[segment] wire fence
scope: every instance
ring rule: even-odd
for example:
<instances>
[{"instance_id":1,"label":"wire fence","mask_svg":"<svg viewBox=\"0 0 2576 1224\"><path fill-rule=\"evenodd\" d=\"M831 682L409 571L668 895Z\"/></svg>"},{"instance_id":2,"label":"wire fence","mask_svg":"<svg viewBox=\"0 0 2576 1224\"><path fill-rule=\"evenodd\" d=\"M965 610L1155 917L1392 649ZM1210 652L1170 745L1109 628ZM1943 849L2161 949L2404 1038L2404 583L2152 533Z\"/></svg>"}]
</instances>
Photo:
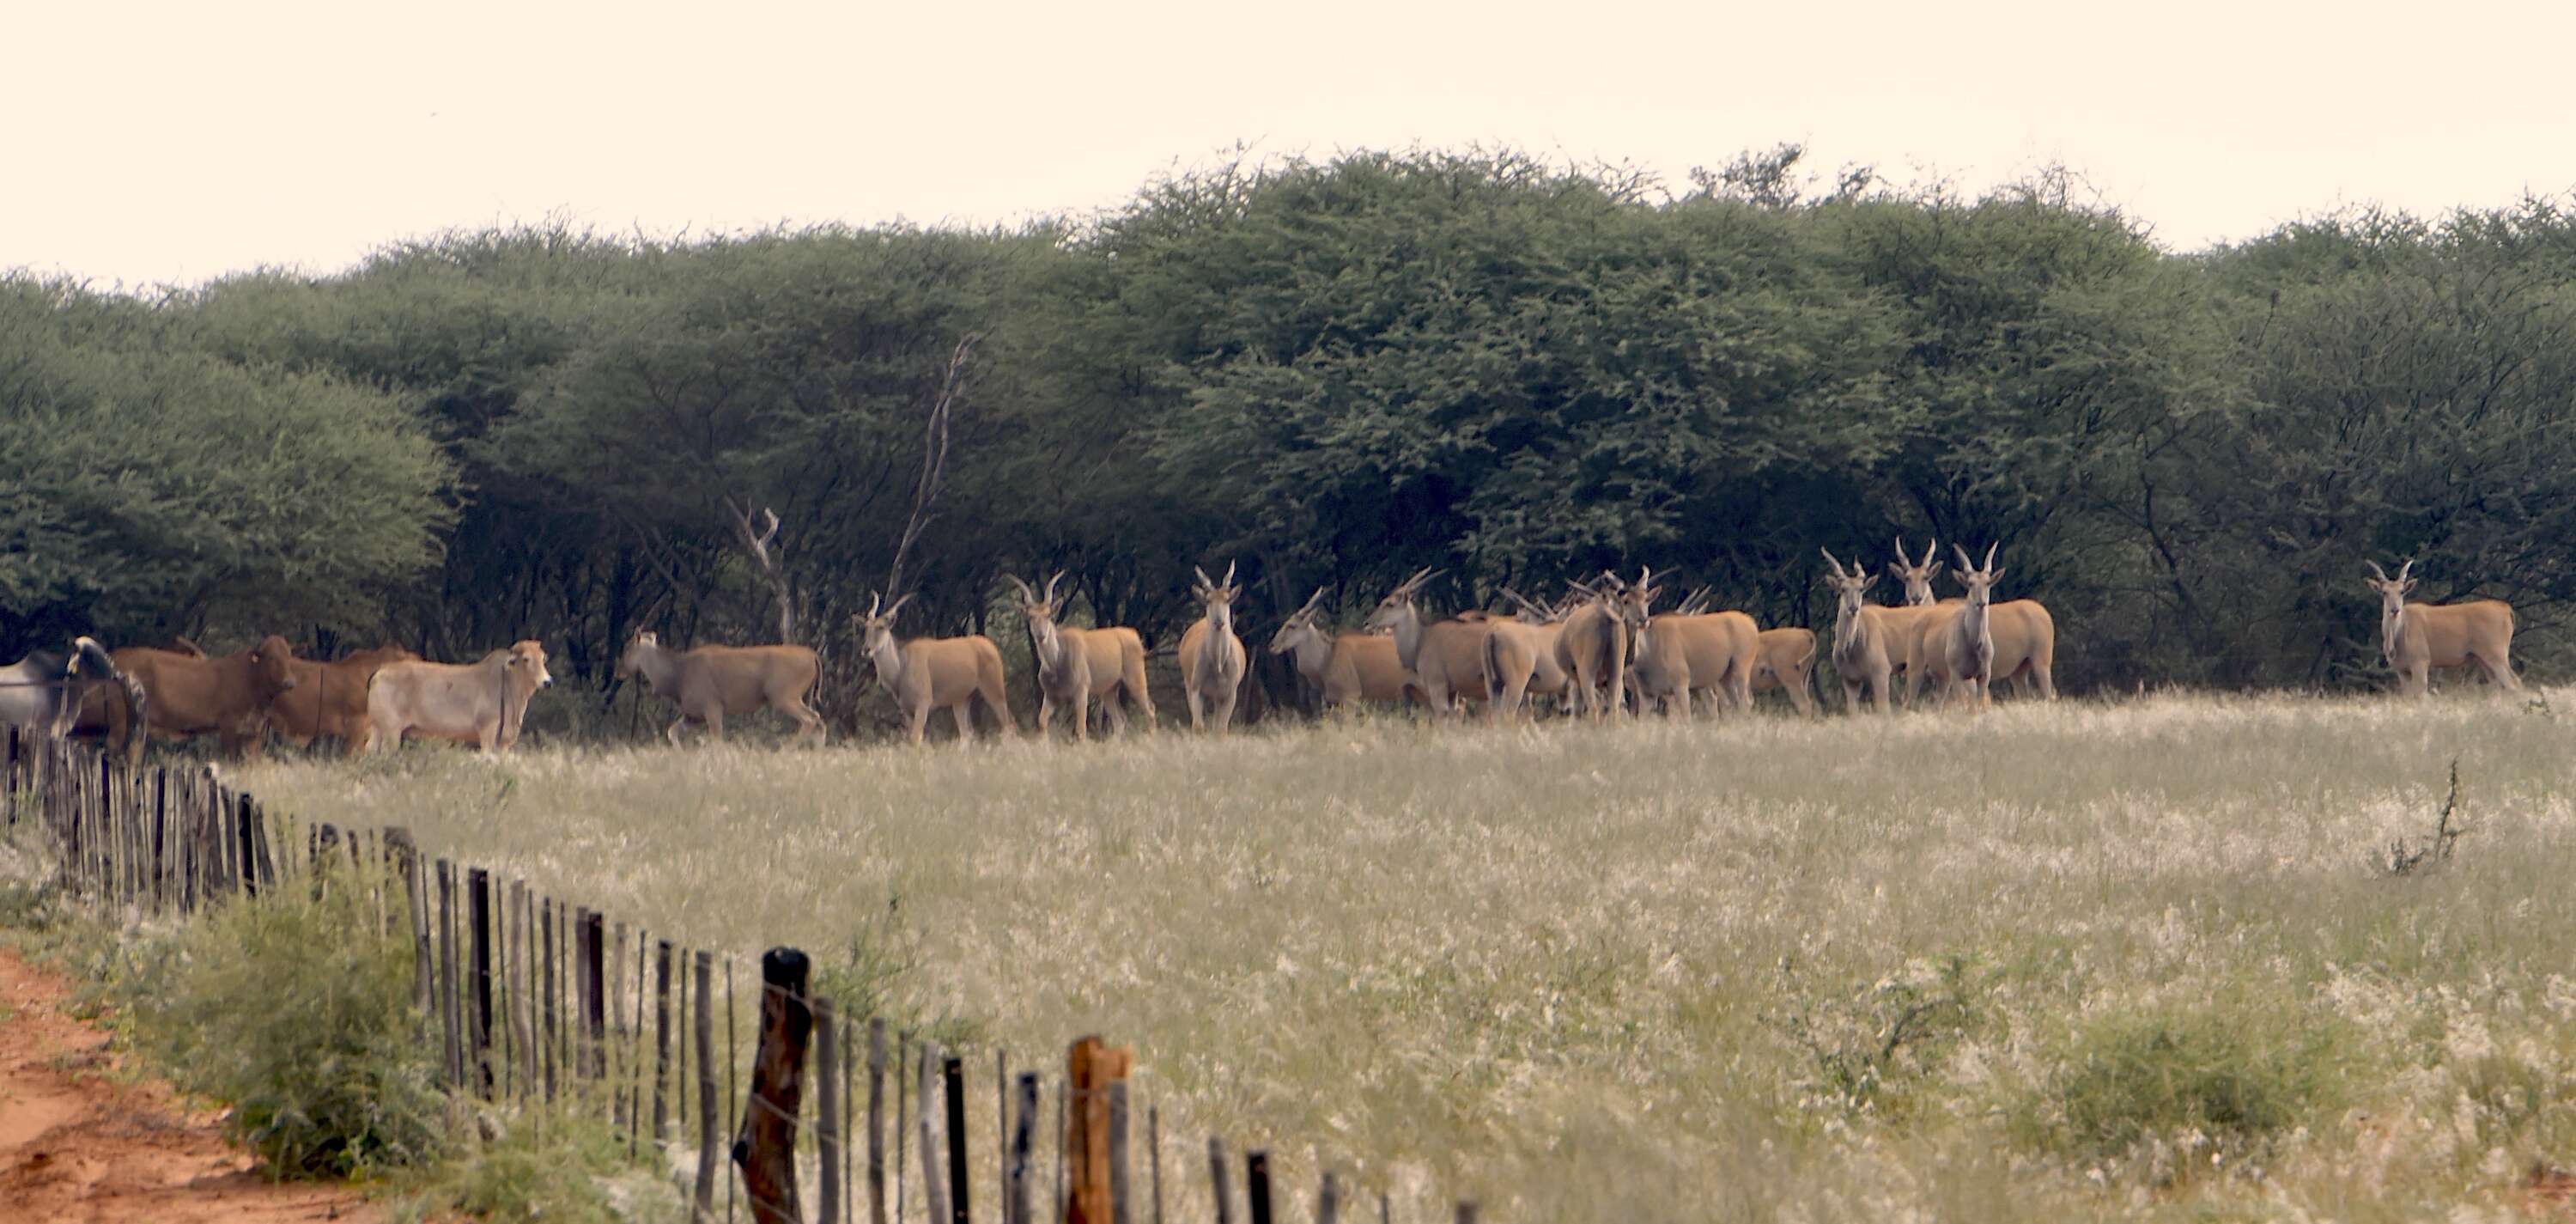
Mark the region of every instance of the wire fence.
<instances>
[{"instance_id":1,"label":"wire fence","mask_svg":"<svg viewBox=\"0 0 2576 1224\"><path fill-rule=\"evenodd\" d=\"M42 830L67 891L92 903L181 920L287 888L359 887L382 936L408 935L422 1042L435 1044L446 1089L507 1119L535 1123L565 1109L604 1121L634 1159L651 1159L700 1221L966 1224L981 1203L1005 1223L1157 1224L1188 1218L1271 1224L1283 1207L1302 1200L1321 1224L1365 1217L1364 1192L1325 1166L1312 1170L1313 1196L1289 1193L1270 1150L1243 1151L1239 1194L1229 1144L1210 1135L1203 1177L1194 1158L1166 1159L1174 1142L1129 1053L1088 1036L1069 1044L1061 1068L1032 1068L995 1049L989 1162L970 1159L977 1132L970 1057L878 1016L845 1015L812 987L808 958L795 948L770 948L745 991L733 951L689 946L485 868L422 854L407 829L302 822L272 813L201 766L127 774L95 747L8 728L0 766L0 800L13 835L25 821ZM1378 1187L1375 1218L1474 1221L1476 1204L1447 1198L1402 1204ZM758 1020L748 1052L738 1031L744 1013ZM1040 1181L1052 1186L1041 1218Z\"/></svg>"}]
</instances>

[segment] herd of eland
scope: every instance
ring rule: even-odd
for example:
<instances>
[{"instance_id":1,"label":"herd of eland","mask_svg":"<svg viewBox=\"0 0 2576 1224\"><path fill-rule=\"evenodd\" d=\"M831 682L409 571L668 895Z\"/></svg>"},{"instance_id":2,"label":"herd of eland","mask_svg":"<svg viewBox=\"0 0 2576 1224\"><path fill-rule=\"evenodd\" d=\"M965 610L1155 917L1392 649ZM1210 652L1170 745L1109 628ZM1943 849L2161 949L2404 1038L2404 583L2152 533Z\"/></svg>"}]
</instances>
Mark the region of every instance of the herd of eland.
<instances>
[{"instance_id":1,"label":"herd of eland","mask_svg":"<svg viewBox=\"0 0 2576 1224\"><path fill-rule=\"evenodd\" d=\"M1329 710L1368 704L1418 704L1445 720L1478 708L1495 723L1532 716L1542 698L1567 717L1605 718L1617 712L1750 711L1756 691L1776 690L1809 716L1819 639L1804 627L1763 628L1745 611L1708 608L1705 589L1660 612L1665 587L1652 570L1576 583L1554 604L1503 591L1515 610L1430 613L1423 600L1436 569L1424 568L1384 595L1355 630L1327 627L1320 589L1281 622L1267 649L1288 659ZM466 664L434 663L392 643L327 663L297 658L287 640L273 634L234 654L210 657L188 644L108 650L84 635L65 653L38 651L0 671L0 723L43 735L99 734L137 763L149 736L217 735L226 752L250 751L269 729L293 746L336 736L352 755L415 735L472 742L489 754L514 744L534 692L552 682L541 643L525 639ZM1983 710L1999 681L2025 696L2054 701L2055 621L2037 599L1993 599L2005 571L1992 544L1981 559L1953 543L1955 597L1940 598L1935 581L1945 566L1931 543L1917 559L1899 538L1888 566L1903 602L1870 603L1879 574L1825 550L1822 580L1837 598L1828 652L1848 713L1926 703ZM615 666L677 709L664 735L674 746L690 724L721 740L726 720L771 708L795 722L800 739L823 740L826 722L809 701L823 674L817 651L796 644L668 648L649 630L636 634ZM1037 735L1048 736L1060 707L1076 740L1088 737L1095 709L1119 733L1134 715L1155 726L1144 636L1131 627L1066 625L1061 572L1040 588L1011 576L1035 674ZM1004 653L985 635L899 640L894 629L909 593L854 617L861 651L917 744L934 709L949 710L961 740L972 741L976 703L1012 733ZM2402 693L2426 695L2430 669L2475 667L2497 687L2519 689L2509 658L2515 613L2501 600L2416 605L2411 559L2391 578L2374 560L2367 585L2380 596L2382 653ZM1192 729L1230 728L1250 663L1234 612L1242 593L1231 564L1221 580L1195 569L1192 590L1200 609L1175 650Z\"/></svg>"}]
</instances>

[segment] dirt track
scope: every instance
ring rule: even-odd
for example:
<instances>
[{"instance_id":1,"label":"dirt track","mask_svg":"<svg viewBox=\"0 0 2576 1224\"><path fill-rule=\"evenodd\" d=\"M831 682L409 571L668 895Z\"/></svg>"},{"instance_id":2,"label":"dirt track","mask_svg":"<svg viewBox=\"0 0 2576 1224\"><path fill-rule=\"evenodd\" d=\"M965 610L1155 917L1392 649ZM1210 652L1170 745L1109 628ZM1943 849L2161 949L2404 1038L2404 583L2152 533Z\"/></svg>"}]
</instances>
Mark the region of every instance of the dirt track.
<instances>
[{"instance_id":1,"label":"dirt track","mask_svg":"<svg viewBox=\"0 0 2576 1224\"><path fill-rule=\"evenodd\" d=\"M272 1183L254 1170L252 1157L222 1138L219 1112L191 1108L160 1080L126 1084L113 1075L119 1056L108 1052L106 1032L61 1010L70 988L60 976L31 966L8 949L0 948L0 1224L63 1222L187 1224L381 1219L384 1214L348 1188Z\"/></svg>"}]
</instances>

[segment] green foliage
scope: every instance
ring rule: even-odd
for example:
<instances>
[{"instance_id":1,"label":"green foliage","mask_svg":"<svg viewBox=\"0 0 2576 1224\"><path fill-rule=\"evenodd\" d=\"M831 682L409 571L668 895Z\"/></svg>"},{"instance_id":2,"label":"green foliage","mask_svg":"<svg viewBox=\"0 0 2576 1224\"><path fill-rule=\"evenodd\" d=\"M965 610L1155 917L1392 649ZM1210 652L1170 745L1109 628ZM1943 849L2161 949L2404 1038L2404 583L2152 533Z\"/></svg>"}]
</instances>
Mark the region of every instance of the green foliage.
<instances>
[{"instance_id":1,"label":"green foliage","mask_svg":"<svg viewBox=\"0 0 2576 1224\"><path fill-rule=\"evenodd\" d=\"M393 398L339 376L233 364L196 348L178 311L93 295L64 284L14 277L0 282L0 413L10 421L11 444L0 456L0 636L112 625L134 632L196 628L210 620L244 626L302 621L371 626L384 593L410 580L437 559L448 465Z\"/></svg>"},{"instance_id":2,"label":"green foliage","mask_svg":"<svg viewBox=\"0 0 2576 1224\"><path fill-rule=\"evenodd\" d=\"M376 916L359 903L355 889L330 888L317 897L293 888L218 909L181 930L124 979L118 998L130 1012L134 1043L185 1087L231 1105L228 1125L246 1145L284 1174L302 1176L355 1176L418 1164L439 1154L446 1121L433 1050L419 1039L411 997L411 957L406 942L377 935Z\"/></svg>"},{"instance_id":3,"label":"green foliage","mask_svg":"<svg viewBox=\"0 0 2576 1224\"><path fill-rule=\"evenodd\" d=\"M459 1141L442 1161L407 1180L391 1202L391 1216L398 1221L433 1221L466 1217L495 1224L623 1224L688 1218L680 1195L627 1158L625 1140L594 1117L533 1107L520 1113L506 1132L494 1139Z\"/></svg>"},{"instance_id":4,"label":"green foliage","mask_svg":"<svg viewBox=\"0 0 2576 1224\"><path fill-rule=\"evenodd\" d=\"M2069 1037L2045 1083L2013 1112L2016 1132L2031 1145L2095 1161L2135 1156L2146 1146L2163 1145L2197 1157L2176 1167L2220 1166L2261 1152L2270 1140L2332 1111L2343 1092L2349 1038L2341 1022L2278 1000L2236 996L2101 1014Z\"/></svg>"},{"instance_id":5,"label":"green foliage","mask_svg":"<svg viewBox=\"0 0 2576 1224\"><path fill-rule=\"evenodd\" d=\"M2178 256L2062 170L1970 197L1944 184L1891 185L1865 166L1812 174L1803 146L1778 145L1700 169L1677 195L1628 166L1561 164L1511 150L1373 152L1228 163L1157 179L1103 218L987 230L820 226L676 241L604 236L556 224L449 234L392 246L341 276L242 275L146 304L18 275L0 293L0 409L23 442L0 456L0 652L81 629L118 638L209 629L231 637L311 624L318 648L381 629L442 659L540 635L564 678L603 687L619 647L648 621L672 641L765 641L778 631L769 584L746 557L725 500L776 509L798 638L827 652L823 699L846 727L858 716L848 615L886 581L926 458L926 415L961 336L976 334L927 531L906 559L907 634L987 631L1001 574L1067 571L1076 622L1133 624L1159 645L1187 624L1189 566L1241 561L1253 626L1325 586L1348 608L1420 564L1448 567L1444 607L1640 562L1683 573L1768 624L1822 624L1815 549L1874 559L1891 535L2004 545L2005 597L2044 598L2061 628L2061 683L2359 684L2379 673L2374 604L2353 580L2363 557L2421 556L2422 598L2506 597L2524 617L2523 665L2561 667L2576 562L2576 220L2557 199L2428 219L2364 209L2292 224L2236 247ZM601 724L559 700L540 727Z\"/></svg>"},{"instance_id":6,"label":"green foliage","mask_svg":"<svg viewBox=\"0 0 2576 1224\"><path fill-rule=\"evenodd\" d=\"M836 954L819 960L812 979L814 992L831 1001L840 1016L854 1024L882 1018L893 1031L913 1033L951 1048L974 1045L986 1035L977 1020L944 1012L933 1014L920 1007L910 984L921 963L919 932L904 921L899 897L889 898L883 912L859 919Z\"/></svg>"}]
</instances>

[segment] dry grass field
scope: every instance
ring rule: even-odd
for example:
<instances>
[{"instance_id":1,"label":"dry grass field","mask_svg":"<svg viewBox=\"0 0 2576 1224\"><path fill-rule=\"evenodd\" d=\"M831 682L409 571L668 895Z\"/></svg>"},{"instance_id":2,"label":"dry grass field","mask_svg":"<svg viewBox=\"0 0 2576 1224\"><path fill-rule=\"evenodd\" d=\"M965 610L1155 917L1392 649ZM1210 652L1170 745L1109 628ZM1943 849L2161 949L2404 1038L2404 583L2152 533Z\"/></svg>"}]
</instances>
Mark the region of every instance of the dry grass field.
<instances>
[{"instance_id":1,"label":"dry grass field","mask_svg":"<svg viewBox=\"0 0 2576 1224\"><path fill-rule=\"evenodd\" d=\"M1166 1108L1166 1168L1204 1171L1204 1134L1271 1146L1288 1182L1308 1192L1319 1160L1396 1197L1398 1219L1428 1219L1442 1194L1472 1194L1500 1221L2516 1218L2553 1209L2546 1171L2576 1157L2576 692L2491 697L2483 690L2441 699L2162 696L2114 703L2004 704L1987 715L1484 729L1359 719L1214 740L1169 732L1105 744L535 749L495 762L428 748L369 762L271 761L237 779L276 808L316 819L410 824L425 845L694 942L744 950L796 943L832 967L860 940L902 1015L944 1018L1031 1061L1087 1030L1136 1045L1147 1091ZM2452 860L2389 874L2391 842L2429 837L2457 758L2463 835Z\"/></svg>"}]
</instances>

